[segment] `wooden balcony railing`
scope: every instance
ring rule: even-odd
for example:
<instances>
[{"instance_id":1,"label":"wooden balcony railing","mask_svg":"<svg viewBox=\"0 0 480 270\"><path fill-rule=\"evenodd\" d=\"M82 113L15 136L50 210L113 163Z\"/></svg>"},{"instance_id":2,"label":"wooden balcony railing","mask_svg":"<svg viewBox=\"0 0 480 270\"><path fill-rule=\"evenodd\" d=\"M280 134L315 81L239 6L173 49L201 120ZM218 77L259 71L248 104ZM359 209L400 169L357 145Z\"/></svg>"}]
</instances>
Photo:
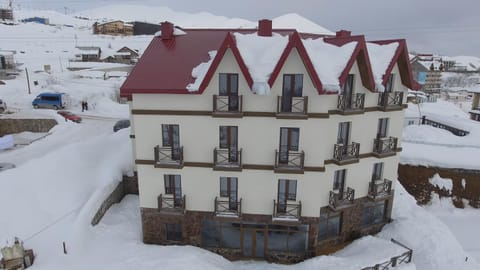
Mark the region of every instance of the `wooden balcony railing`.
<instances>
[{"instance_id":1,"label":"wooden balcony railing","mask_svg":"<svg viewBox=\"0 0 480 270\"><path fill-rule=\"evenodd\" d=\"M277 115L280 116L289 116L293 117L298 116L305 116L307 115L308 103L308 96L302 97L294 97L282 96L278 96L277 101Z\"/></svg>"},{"instance_id":2,"label":"wooden balcony railing","mask_svg":"<svg viewBox=\"0 0 480 270\"><path fill-rule=\"evenodd\" d=\"M379 93L378 100L378 104L376 104L384 110L386 110L390 108L401 107L403 102L403 92L397 91L393 92L385 92Z\"/></svg>"},{"instance_id":3,"label":"wooden balcony railing","mask_svg":"<svg viewBox=\"0 0 480 270\"><path fill-rule=\"evenodd\" d=\"M336 210L337 210L352 206L354 201L355 194L355 190L349 187L347 187L347 191L343 192L338 192L330 191L329 198L329 205L331 209Z\"/></svg>"},{"instance_id":4,"label":"wooden balcony railing","mask_svg":"<svg viewBox=\"0 0 480 270\"><path fill-rule=\"evenodd\" d=\"M334 147L334 151L333 158L337 163L341 163L345 162L358 160L359 156L360 143L353 142L350 144L345 145L343 144L335 144Z\"/></svg>"},{"instance_id":5,"label":"wooden balcony railing","mask_svg":"<svg viewBox=\"0 0 480 270\"><path fill-rule=\"evenodd\" d=\"M421 124L424 125L429 125L437 128L444 129L451 132L452 133L457 136L465 136L469 134L469 131L464 130L445 124L435 121L431 120L426 118L426 116L422 116Z\"/></svg>"},{"instance_id":6,"label":"wooden balcony railing","mask_svg":"<svg viewBox=\"0 0 480 270\"><path fill-rule=\"evenodd\" d=\"M298 220L301 216L301 210L302 206L300 201L297 203L280 203L275 201L277 200L274 200L273 217L276 218L296 219Z\"/></svg>"},{"instance_id":7,"label":"wooden balcony railing","mask_svg":"<svg viewBox=\"0 0 480 270\"><path fill-rule=\"evenodd\" d=\"M304 151L278 151L278 149L275 153L275 169L278 170L296 170L303 171L304 169L304 159L305 155Z\"/></svg>"},{"instance_id":8,"label":"wooden balcony railing","mask_svg":"<svg viewBox=\"0 0 480 270\"><path fill-rule=\"evenodd\" d=\"M242 149L238 150L234 149L225 149L215 148L213 153L214 159L214 168L217 169L241 169L242 165Z\"/></svg>"},{"instance_id":9,"label":"wooden balcony railing","mask_svg":"<svg viewBox=\"0 0 480 270\"><path fill-rule=\"evenodd\" d=\"M154 149L155 165L161 167L182 167L183 165L183 146L178 148L172 147L161 147L157 145Z\"/></svg>"},{"instance_id":10,"label":"wooden balcony railing","mask_svg":"<svg viewBox=\"0 0 480 270\"><path fill-rule=\"evenodd\" d=\"M216 114L242 114L243 99L241 95L239 96L225 96L213 95L213 113Z\"/></svg>"},{"instance_id":11,"label":"wooden balcony railing","mask_svg":"<svg viewBox=\"0 0 480 270\"><path fill-rule=\"evenodd\" d=\"M362 111L364 110L364 106L365 94L361 93L356 93L358 94L348 95L339 95L338 98L337 105L337 109L342 112L355 111Z\"/></svg>"},{"instance_id":12,"label":"wooden balcony railing","mask_svg":"<svg viewBox=\"0 0 480 270\"><path fill-rule=\"evenodd\" d=\"M160 211L164 211L179 212L184 213L186 208L186 195L183 195L183 197L165 196L164 194L160 194L157 199L158 199L158 208Z\"/></svg>"},{"instance_id":13,"label":"wooden balcony railing","mask_svg":"<svg viewBox=\"0 0 480 270\"><path fill-rule=\"evenodd\" d=\"M404 245L392 238L391 241L394 243L403 247L408 250L397 256L390 258L390 260L379 263L373 266L365 267L360 270L388 270L394 268L396 269L396 267L402 264L407 264L411 262L412 260L413 250Z\"/></svg>"},{"instance_id":14,"label":"wooden balcony railing","mask_svg":"<svg viewBox=\"0 0 480 270\"><path fill-rule=\"evenodd\" d=\"M388 197L392 194L392 181L387 179L382 180L384 181L373 181L369 183L368 197L374 200L381 199Z\"/></svg>"},{"instance_id":15,"label":"wooden balcony railing","mask_svg":"<svg viewBox=\"0 0 480 270\"><path fill-rule=\"evenodd\" d=\"M219 198L215 197L214 213L218 216L229 216L240 217L242 212L241 209L242 203L242 199L236 201L232 201L227 198Z\"/></svg>"},{"instance_id":16,"label":"wooden balcony railing","mask_svg":"<svg viewBox=\"0 0 480 270\"><path fill-rule=\"evenodd\" d=\"M382 156L382 155L386 155L394 153L396 153L398 138L394 137L386 137L382 138L376 138L374 139L373 148L373 153Z\"/></svg>"}]
</instances>

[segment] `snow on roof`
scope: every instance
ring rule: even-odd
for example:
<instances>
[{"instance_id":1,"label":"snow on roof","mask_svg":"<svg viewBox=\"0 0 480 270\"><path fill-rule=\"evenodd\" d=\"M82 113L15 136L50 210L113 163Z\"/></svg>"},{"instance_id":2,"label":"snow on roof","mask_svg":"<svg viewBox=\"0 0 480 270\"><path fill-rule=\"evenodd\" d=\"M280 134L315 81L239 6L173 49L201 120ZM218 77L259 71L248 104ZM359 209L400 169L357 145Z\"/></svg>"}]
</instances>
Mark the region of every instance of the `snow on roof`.
<instances>
[{"instance_id":1,"label":"snow on roof","mask_svg":"<svg viewBox=\"0 0 480 270\"><path fill-rule=\"evenodd\" d=\"M349 42L342 46L336 46L325 42L324 39L307 39L303 41L305 48L322 83L324 89L328 91L340 91L340 87L339 78L351 57L354 50L357 45L357 42Z\"/></svg>"},{"instance_id":2,"label":"snow on roof","mask_svg":"<svg viewBox=\"0 0 480 270\"><path fill-rule=\"evenodd\" d=\"M307 33L319 34L328 35L335 35L335 33L307 19L295 13L290 13L277 17L272 20L272 26L274 29L291 28L295 28L298 32Z\"/></svg>"},{"instance_id":3,"label":"snow on roof","mask_svg":"<svg viewBox=\"0 0 480 270\"><path fill-rule=\"evenodd\" d=\"M208 52L210 59L208 62L203 62L201 63L197 66L193 68L192 73L192 77L196 79L195 80L194 83L188 84L186 88L189 90L187 91L193 92L198 91L200 85L204 79L206 74L208 71L216 55L217 51L210 51Z\"/></svg>"},{"instance_id":4,"label":"snow on roof","mask_svg":"<svg viewBox=\"0 0 480 270\"><path fill-rule=\"evenodd\" d=\"M384 89L383 80L383 76L386 72L386 71L392 60L399 45L398 41L385 45L381 45L373 43L367 43L367 48L369 52L370 61L375 82L377 90L383 93Z\"/></svg>"},{"instance_id":5,"label":"snow on roof","mask_svg":"<svg viewBox=\"0 0 480 270\"><path fill-rule=\"evenodd\" d=\"M254 83L253 88L254 93L263 95L268 93L270 89L269 85L267 83L273 71L288 43L288 36L283 36L279 34L275 33L268 37L262 36L258 36L257 33L247 34L235 33L236 43L239 51L252 77Z\"/></svg>"},{"instance_id":6,"label":"snow on roof","mask_svg":"<svg viewBox=\"0 0 480 270\"><path fill-rule=\"evenodd\" d=\"M480 84L475 84L477 85L465 87L468 92L473 93L480 93Z\"/></svg>"},{"instance_id":7,"label":"snow on roof","mask_svg":"<svg viewBox=\"0 0 480 270\"><path fill-rule=\"evenodd\" d=\"M186 32L182 30L177 27L174 27L174 30L173 35L176 36L186 35L187 34ZM162 32L161 31L157 31L154 35L154 37L160 37L162 36Z\"/></svg>"}]
</instances>

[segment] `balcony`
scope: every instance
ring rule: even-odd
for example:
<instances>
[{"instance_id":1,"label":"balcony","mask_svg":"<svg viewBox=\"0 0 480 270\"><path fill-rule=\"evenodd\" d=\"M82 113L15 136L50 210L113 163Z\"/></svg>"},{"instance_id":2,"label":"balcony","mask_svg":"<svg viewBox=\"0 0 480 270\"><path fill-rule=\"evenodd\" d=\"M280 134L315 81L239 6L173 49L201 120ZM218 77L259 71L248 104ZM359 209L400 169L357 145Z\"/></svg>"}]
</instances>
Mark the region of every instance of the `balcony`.
<instances>
[{"instance_id":1,"label":"balcony","mask_svg":"<svg viewBox=\"0 0 480 270\"><path fill-rule=\"evenodd\" d=\"M278 151L278 149L275 153L275 172L282 173L303 173L304 167L304 158L305 154L304 151Z\"/></svg>"},{"instance_id":2,"label":"balcony","mask_svg":"<svg viewBox=\"0 0 480 270\"><path fill-rule=\"evenodd\" d=\"M398 138L394 137L385 137L383 138L378 138L374 139L373 150L373 154L377 157L383 157L395 155L396 153Z\"/></svg>"},{"instance_id":3,"label":"balcony","mask_svg":"<svg viewBox=\"0 0 480 270\"><path fill-rule=\"evenodd\" d=\"M285 219L298 220L301 216L301 210L302 206L300 200L298 203L294 202L290 203L279 203L274 200L273 217L274 218L281 219Z\"/></svg>"},{"instance_id":4,"label":"balcony","mask_svg":"<svg viewBox=\"0 0 480 270\"><path fill-rule=\"evenodd\" d=\"M183 166L183 146L181 147L161 147L157 145L154 149L155 165L156 167L165 168L182 168Z\"/></svg>"},{"instance_id":5,"label":"balcony","mask_svg":"<svg viewBox=\"0 0 480 270\"><path fill-rule=\"evenodd\" d=\"M278 96L277 101L277 112L276 114L277 118L282 118L286 119L293 118L300 118L307 119L308 98L307 96L303 97L298 97Z\"/></svg>"},{"instance_id":6,"label":"balcony","mask_svg":"<svg viewBox=\"0 0 480 270\"><path fill-rule=\"evenodd\" d=\"M354 201L354 194L355 192L353 188L347 187L347 191L345 192L338 192L330 191L329 198L329 207L333 210L335 211L343 209L352 206Z\"/></svg>"},{"instance_id":7,"label":"balcony","mask_svg":"<svg viewBox=\"0 0 480 270\"><path fill-rule=\"evenodd\" d=\"M227 198L218 198L216 197L214 202L215 204L214 213L216 216L229 217L240 217L242 212L241 209L242 203L242 199L235 201L231 201Z\"/></svg>"},{"instance_id":8,"label":"balcony","mask_svg":"<svg viewBox=\"0 0 480 270\"><path fill-rule=\"evenodd\" d=\"M377 106L382 110L385 111L393 110L402 109L403 97L403 92L397 91L393 92L385 92L379 93Z\"/></svg>"},{"instance_id":9,"label":"balcony","mask_svg":"<svg viewBox=\"0 0 480 270\"><path fill-rule=\"evenodd\" d=\"M382 181L373 181L369 183L368 197L373 200L379 200L384 199L391 196L392 194L392 181L388 180L389 179L385 179Z\"/></svg>"},{"instance_id":10,"label":"balcony","mask_svg":"<svg viewBox=\"0 0 480 270\"><path fill-rule=\"evenodd\" d=\"M353 142L350 144L345 145L343 144L335 144L334 147L334 151L333 158L334 162L338 165L340 165L358 162L359 156L360 143Z\"/></svg>"},{"instance_id":11,"label":"balcony","mask_svg":"<svg viewBox=\"0 0 480 270\"><path fill-rule=\"evenodd\" d=\"M350 114L363 113L364 111L364 106L365 94L361 93L356 93L358 94L348 95L339 95L338 97L337 106L337 110L342 114Z\"/></svg>"},{"instance_id":12,"label":"balcony","mask_svg":"<svg viewBox=\"0 0 480 270\"><path fill-rule=\"evenodd\" d=\"M160 194L157 199L158 199L158 207L159 211L166 212L177 213L181 213L181 214L185 213L186 205L186 195L183 195L183 197L175 197L171 195L167 196L163 195L165 194Z\"/></svg>"},{"instance_id":13,"label":"balcony","mask_svg":"<svg viewBox=\"0 0 480 270\"><path fill-rule=\"evenodd\" d=\"M242 95L238 96L225 96L213 95L213 116L220 117L242 117L243 113L242 109L243 101Z\"/></svg>"},{"instance_id":14,"label":"balcony","mask_svg":"<svg viewBox=\"0 0 480 270\"><path fill-rule=\"evenodd\" d=\"M214 165L213 169L216 170L237 171L241 171L242 167L242 149L238 150L226 149L215 148L213 153L214 159Z\"/></svg>"}]
</instances>

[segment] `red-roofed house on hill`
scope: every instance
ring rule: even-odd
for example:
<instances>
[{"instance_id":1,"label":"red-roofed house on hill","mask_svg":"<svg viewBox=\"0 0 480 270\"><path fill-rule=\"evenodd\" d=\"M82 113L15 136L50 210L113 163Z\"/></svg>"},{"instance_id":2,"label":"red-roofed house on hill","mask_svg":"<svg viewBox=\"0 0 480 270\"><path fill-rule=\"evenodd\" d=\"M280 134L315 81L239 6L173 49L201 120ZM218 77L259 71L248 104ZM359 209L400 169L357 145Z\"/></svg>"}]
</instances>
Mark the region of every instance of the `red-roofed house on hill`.
<instances>
[{"instance_id":1,"label":"red-roofed house on hill","mask_svg":"<svg viewBox=\"0 0 480 270\"><path fill-rule=\"evenodd\" d=\"M259 258L279 262L294 262L338 249L359 236L378 232L390 220L401 141L406 95L407 91L418 86L413 79L405 40L366 42L363 36L353 36L349 31L339 31L336 36L300 33L293 29L272 29L270 20L261 20L258 29L182 29L165 22L121 88L121 96L130 100L133 150L138 176L144 243L194 245L219 253L230 259Z\"/></svg>"}]
</instances>

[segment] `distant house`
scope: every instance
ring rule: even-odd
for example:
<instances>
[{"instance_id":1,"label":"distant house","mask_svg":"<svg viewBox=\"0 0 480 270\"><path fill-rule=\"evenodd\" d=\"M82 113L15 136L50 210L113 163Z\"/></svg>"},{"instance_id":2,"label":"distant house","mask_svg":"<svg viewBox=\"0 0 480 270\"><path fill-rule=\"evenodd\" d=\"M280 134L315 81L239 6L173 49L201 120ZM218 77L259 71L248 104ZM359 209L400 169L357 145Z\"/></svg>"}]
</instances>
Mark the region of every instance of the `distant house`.
<instances>
[{"instance_id":1,"label":"distant house","mask_svg":"<svg viewBox=\"0 0 480 270\"><path fill-rule=\"evenodd\" d=\"M470 112L469 111L471 119L476 121L480 121L480 84L477 84L477 85L468 89L468 92L473 94L472 102L472 106Z\"/></svg>"},{"instance_id":2,"label":"distant house","mask_svg":"<svg viewBox=\"0 0 480 270\"><path fill-rule=\"evenodd\" d=\"M13 76L16 72L16 66L14 58L15 51L0 51L0 79L5 79L14 78L14 76Z\"/></svg>"},{"instance_id":3,"label":"distant house","mask_svg":"<svg viewBox=\"0 0 480 270\"><path fill-rule=\"evenodd\" d=\"M159 31L160 31L160 25L158 24L154 24L145 22L141 22L136 21L131 23L133 26L133 35L152 35Z\"/></svg>"},{"instance_id":4,"label":"distant house","mask_svg":"<svg viewBox=\"0 0 480 270\"><path fill-rule=\"evenodd\" d=\"M74 61L89 62L99 62L100 60L102 51L100 47L92 46L77 46L76 48Z\"/></svg>"},{"instance_id":5,"label":"distant house","mask_svg":"<svg viewBox=\"0 0 480 270\"><path fill-rule=\"evenodd\" d=\"M120 20L116 20L118 21L114 21L103 23L97 23L97 22L93 24L93 32L94 34L115 35L133 35L133 25L131 24L126 23Z\"/></svg>"},{"instance_id":6,"label":"distant house","mask_svg":"<svg viewBox=\"0 0 480 270\"><path fill-rule=\"evenodd\" d=\"M13 19L13 10L11 9L0 8L0 20L4 20L2 21L8 20L12 21Z\"/></svg>"},{"instance_id":7,"label":"distant house","mask_svg":"<svg viewBox=\"0 0 480 270\"><path fill-rule=\"evenodd\" d=\"M102 51L101 61L104 62L114 63L129 64L133 64L137 62L139 56L138 52L125 46L120 49L115 51L116 50L108 50L106 49Z\"/></svg>"},{"instance_id":8,"label":"distant house","mask_svg":"<svg viewBox=\"0 0 480 270\"><path fill-rule=\"evenodd\" d=\"M30 18L22 19L21 22L33 22L41 24L45 24L46 25L50 24L49 19L47 18L36 17L32 17Z\"/></svg>"},{"instance_id":9,"label":"distant house","mask_svg":"<svg viewBox=\"0 0 480 270\"><path fill-rule=\"evenodd\" d=\"M411 58L410 60L413 72L415 78L422 87L421 90L428 94L439 94L441 90L442 82L442 74L441 74L444 69L444 65L442 59L432 54L418 54Z\"/></svg>"}]
</instances>

